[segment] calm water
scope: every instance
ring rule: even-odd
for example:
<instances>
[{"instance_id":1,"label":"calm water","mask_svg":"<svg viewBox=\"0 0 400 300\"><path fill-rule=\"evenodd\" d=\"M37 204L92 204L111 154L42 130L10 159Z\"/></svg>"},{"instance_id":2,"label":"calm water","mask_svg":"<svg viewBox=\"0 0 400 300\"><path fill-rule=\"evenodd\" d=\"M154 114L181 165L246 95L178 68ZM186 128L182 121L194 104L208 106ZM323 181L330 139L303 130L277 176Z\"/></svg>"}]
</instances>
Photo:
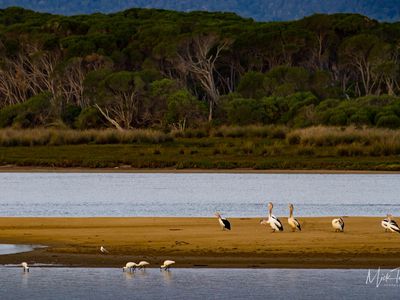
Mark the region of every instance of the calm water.
<instances>
[{"instance_id":1,"label":"calm water","mask_svg":"<svg viewBox=\"0 0 400 300\"><path fill-rule=\"evenodd\" d=\"M0 244L0 255L11 254L27 252L34 250L35 248L39 248L40 246L29 245L25 245L7 244Z\"/></svg>"},{"instance_id":2,"label":"calm water","mask_svg":"<svg viewBox=\"0 0 400 300\"><path fill-rule=\"evenodd\" d=\"M287 202L295 203L295 213L300 216L347 215L385 215L388 211L395 215L400 215L400 175L396 174L382 175L330 175L308 174L143 174L121 173L0 173L0 216L212 216L217 209L227 216L261 216L265 214L266 202L273 201L275 205L274 215L287 215Z\"/></svg>"},{"instance_id":3,"label":"calm water","mask_svg":"<svg viewBox=\"0 0 400 300\"><path fill-rule=\"evenodd\" d=\"M126 299L305 299L309 298L322 299L355 299L398 298L400 287L393 279L376 287L376 283L366 284L368 270L313 270L291 269L174 269L169 272L161 272L157 269L149 269L143 272L138 270L135 274L122 273L121 269L54 268L31 268L30 272L24 274L20 268L0 268L0 299L121 299L127 297ZM375 275L376 270L372 270L371 276Z\"/></svg>"}]
</instances>

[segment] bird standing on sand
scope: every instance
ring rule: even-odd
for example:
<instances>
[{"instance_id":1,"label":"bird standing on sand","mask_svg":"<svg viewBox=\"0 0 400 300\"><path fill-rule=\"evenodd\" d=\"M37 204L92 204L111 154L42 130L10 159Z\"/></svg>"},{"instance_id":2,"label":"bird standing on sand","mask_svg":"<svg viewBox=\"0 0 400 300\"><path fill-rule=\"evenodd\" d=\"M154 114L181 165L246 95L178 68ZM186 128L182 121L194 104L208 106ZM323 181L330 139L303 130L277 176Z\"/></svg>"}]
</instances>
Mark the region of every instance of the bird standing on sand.
<instances>
[{"instance_id":1,"label":"bird standing on sand","mask_svg":"<svg viewBox=\"0 0 400 300\"><path fill-rule=\"evenodd\" d=\"M163 270L168 271L173 263L174 265L175 263L175 261L169 260L165 260L163 264L163 265L160 266L160 269L165 269Z\"/></svg>"},{"instance_id":2,"label":"bird standing on sand","mask_svg":"<svg viewBox=\"0 0 400 300\"><path fill-rule=\"evenodd\" d=\"M145 261L141 261L137 264L136 268L137 267L140 269L144 269L145 267L146 266L150 264L149 262Z\"/></svg>"},{"instance_id":3,"label":"bird standing on sand","mask_svg":"<svg viewBox=\"0 0 400 300\"><path fill-rule=\"evenodd\" d=\"M102 246L101 245L100 250L103 254L107 254L110 252L107 250Z\"/></svg>"},{"instance_id":4,"label":"bird standing on sand","mask_svg":"<svg viewBox=\"0 0 400 300\"><path fill-rule=\"evenodd\" d=\"M389 232L389 215L388 213L385 219L381 221L381 225L385 230L385 232Z\"/></svg>"},{"instance_id":5,"label":"bird standing on sand","mask_svg":"<svg viewBox=\"0 0 400 300\"><path fill-rule=\"evenodd\" d=\"M26 262L22 262L21 265L23 269L24 272L29 272L29 267L27 263Z\"/></svg>"},{"instance_id":6,"label":"bird standing on sand","mask_svg":"<svg viewBox=\"0 0 400 300\"><path fill-rule=\"evenodd\" d=\"M130 272L134 271L137 266L137 264L133 262L128 262L123 268L123 272L128 271Z\"/></svg>"},{"instance_id":7,"label":"bird standing on sand","mask_svg":"<svg viewBox=\"0 0 400 300\"><path fill-rule=\"evenodd\" d=\"M260 224L267 225L265 224L269 224L272 229L272 232L279 231L283 231L283 226L280 220L272 214L273 205L272 202L269 202L268 207L269 212L268 215L268 219L266 220L261 220Z\"/></svg>"},{"instance_id":8,"label":"bird standing on sand","mask_svg":"<svg viewBox=\"0 0 400 300\"><path fill-rule=\"evenodd\" d=\"M215 215L218 219L221 226L222 230L229 229L227 230L231 230L231 226L229 221L225 218L221 217L220 213L218 211Z\"/></svg>"},{"instance_id":9,"label":"bird standing on sand","mask_svg":"<svg viewBox=\"0 0 400 300\"><path fill-rule=\"evenodd\" d=\"M288 220L288 223L292 229L292 232L295 232L297 228L300 232L301 230L301 226L298 220L293 217L293 211L294 207L293 204L289 204L289 208L290 212Z\"/></svg>"},{"instance_id":10,"label":"bird standing on sand","mask_svg":"<svg viewBox=\"0 0 400 300\"><path fill-rule=\"evenodd\" d=\"M332 220L332 225L335 230L335 232L343 232L344 230L344 220L341 218L337 218Z\"/></svg>"},{"instance_id":11,"label":"bird standing on sand","mask_svg":"<svg viewBox=\"0 0 400 300\"><path fill-rule=\"evenodd\" d=\"M391 214L387 214L387 218L383 220L382 220L381 224L384 229L385 227L385 231L397 232L400 233L400 229L397 223L393 220L392 219L393 216Z\"/></svg>"}]
</instances>

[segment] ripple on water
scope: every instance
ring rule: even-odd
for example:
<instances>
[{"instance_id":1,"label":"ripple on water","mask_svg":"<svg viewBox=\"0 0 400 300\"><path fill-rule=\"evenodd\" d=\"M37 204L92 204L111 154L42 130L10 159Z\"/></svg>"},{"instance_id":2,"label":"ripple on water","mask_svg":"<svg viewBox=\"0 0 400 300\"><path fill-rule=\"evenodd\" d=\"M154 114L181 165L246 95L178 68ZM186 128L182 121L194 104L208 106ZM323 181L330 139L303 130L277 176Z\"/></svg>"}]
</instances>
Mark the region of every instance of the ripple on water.
<instances>
[{"instance_id":1,"label":"ripple on water","mask_svg":"<svg viewBox=\"0 0 400 300\"><path fill-rule=\"evenodd\" d=\"M37 267L26 273L14 268L2 268L0 274L0 299L4 300L25 298L42 300L49 299L160 299L264 299L268 298L285 299L359 299L398 298L399 287L395 281L390 282L395 284L389 286L383 283L377 288L375 282L366 283L369 270L295 269L174 269L169 272L161 272L157 269L149 269L132 273L122 273L122 269L82 268L41 268Z\"/></svg>"}]
</instances>

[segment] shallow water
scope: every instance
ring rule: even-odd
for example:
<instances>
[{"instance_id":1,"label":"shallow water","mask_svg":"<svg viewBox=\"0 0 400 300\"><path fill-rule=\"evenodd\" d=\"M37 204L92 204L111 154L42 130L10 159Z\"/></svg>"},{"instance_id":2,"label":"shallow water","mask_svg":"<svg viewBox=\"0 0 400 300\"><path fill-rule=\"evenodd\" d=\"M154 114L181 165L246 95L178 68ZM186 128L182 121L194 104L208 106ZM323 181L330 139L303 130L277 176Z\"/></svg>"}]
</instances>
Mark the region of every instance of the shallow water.
<instances>
[{"instance_id":1,"label":"shallow water","mask_svg":"<svg viewBox=\"0 0 400 300\"><path fill-rule=\"evenodd\" d=\"M400 215L400 174L239 174L164 174L100 173L0 173L0 216L212 216L217 210L230 217L252 216L256 217L264 215L267 201L274 201L274 215L287 215L287 203L291 202L295 204L295 214L301 216L311 216L354 215L377 216L390 212L394 215Z\"/></svg>"},{"instance_id":2,"label":"shallow water","mask_svg":"<svg viewBox=\"0 0 400 300\"><path fill-rule=\"evenodd\" d=\"M39 247L40 246L28 245L9 244L0 244L0 255L11 254L27 252L34 250L34 249Z\"/></svg>"},{"instance_id":3,"label":"shallow water","mask_svg":"<svg viewBox=\"0 0 400 300\"><path fill-rule=\"evenodd\" d=\"M400 290L394 279L387 282L383 282L377 287L375 281L366 285L368 270L265 269L173 269L169 272L161 272L157 269L149 269L143 272L138 270L135 274L122 273L121 269L60 268L31 268L30 273L23 273L20 268L8 268L2 267L0 271L0 299L113 299L125 297L129 299L280 299L305 299L309 298L322 299L369 299L390 297L397 298ZM372 270L371 279L376 274L377 270ZM380 275L388 273L382 270ZM391 272L391 276L396 276Z\"/></svg>"}]
</instances>

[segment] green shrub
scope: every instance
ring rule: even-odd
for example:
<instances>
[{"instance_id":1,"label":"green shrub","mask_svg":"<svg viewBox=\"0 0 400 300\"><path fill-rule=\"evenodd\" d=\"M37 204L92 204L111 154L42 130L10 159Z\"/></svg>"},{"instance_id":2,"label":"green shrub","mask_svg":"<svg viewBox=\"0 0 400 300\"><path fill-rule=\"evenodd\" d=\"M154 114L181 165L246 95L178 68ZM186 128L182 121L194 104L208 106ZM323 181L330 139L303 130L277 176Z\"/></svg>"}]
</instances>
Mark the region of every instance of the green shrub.
<instances>
[{"instance_id":1,"label":"green shrub","mask_svg":"<svg viewBox=\"0 0 400 300\"><path fill-rule=\"evenodd\" d=\"M72 127L74 126L76 120L80 114L82 110L80 107L72 104L68 104L65 108L65 109L61 115L62 121L69 126Z\"/></svg>"},{"instance_id":2,"label":"green shrub","mask_svg":"<svg viewBox=\"0 0 400 300\"><path fill-rule=\"evenodd\" d=\"M27 100L26 102L9 106L4 108L0 112L0 127L7 127L12 125L19 128L31 128L37 126L42 126L46 124L49 120L50 116L51 98L51 94L46 92L37 95Z\"/></svg>"},{"instance_id":3,"label":"green shrub","mask_svg":"<svg viewBox=\"0 0 400 300\"><path fill-rule=\"evenodd\" d=\"M14 105L8 106L0 110L0 127L3 128L11 126L13 124L14 120L18 115L21 111L21 104L18 104Z\"/></svg>"},{"instance_id":4,"label":"green shrub","mask_svg":"<svg viewBox=\"0 0 400 300\"><path fill-rule=\"evenodd\" d=\"M391 115L382 115L378 117L376 125L379 127L385 127L394 129L400 127L400 118L397 116L393 114L389 114Z\"/></svg>"},{"instance_id":5,"label":"green shrub","mask_svg":"<svg viewBox=\"0 0 400 300\"><path fill-rule=\"evenodd\" d=\"M75 124L76 128L80 129L84 129L99 128L103 127L104 125L102 117L100 113L97 109L93 107L91 107L83 109L76 120Z\"/></svg>"}]
</instances>

